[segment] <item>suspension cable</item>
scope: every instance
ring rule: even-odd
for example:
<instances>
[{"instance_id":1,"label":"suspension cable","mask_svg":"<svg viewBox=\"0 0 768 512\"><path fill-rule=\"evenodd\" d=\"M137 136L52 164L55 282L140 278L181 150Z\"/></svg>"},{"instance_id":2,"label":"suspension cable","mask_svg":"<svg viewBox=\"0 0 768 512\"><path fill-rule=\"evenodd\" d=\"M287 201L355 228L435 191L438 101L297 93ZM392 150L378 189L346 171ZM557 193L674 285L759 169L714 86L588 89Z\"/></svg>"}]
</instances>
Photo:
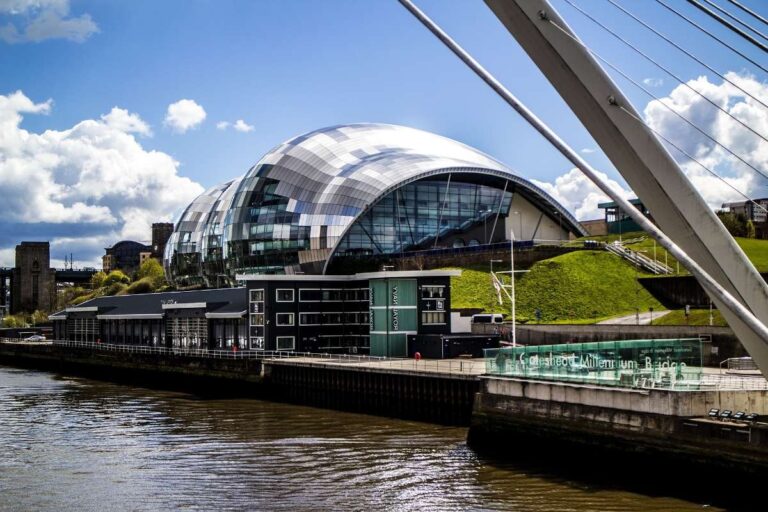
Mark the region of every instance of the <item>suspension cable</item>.
<instances>
[{"instance_id":1,"label":"suspension cable","mask_svg":"<svg viewBox=\"0 0 768 512\"><path fill-rule=\"evenodd\" d=\"M731 13L727 10L720 6L710 0L702 0L706 3L715 9L734 21L760 37L768 41L768 36L767 36L761 32Z\"/></svg>"},{"instance_id":2,"label":"suspension cable","mask_svg":"<svg viewBox=\"0 0 768 512\"><path fill-rule=\"evenodd\" d=\"M562 0L591 21L620 41L639 55L674 79L679 83L702 98L715 108L723 113L768 144L768 139L763 135L733 115L714 101L690 85L677 75L667 68L656 61L651 57L638 48L576 5L569 0ZM638 85L648 94L653 96L650 92ZM615 69L615 67L606 61L607 64ZM592 50L588 48L586 49L594 54Z\"/></svg>"},{"instance_id":3,"label":"suspension cable","mask_svg":"<svg viewBox=\"0 0 768 512\"><path fill-rule=\"evenodd\" d=\"M768 179L768 175L763 172L752 165L743 158L697 126L697 125L668 105L658 97L652 93L612 63L594 51L577 38L573 36L553 21L548 19L548 22L574 41L596 58L600 60L650 97L658 102L708 139L720 147L761 176ZM709 171L718 176L714 171Z\"/></svg>"},{"instance_id":4,"label":"suspension cable","mask_svg":"<svg viewBox=\"0 0 768 512\"><path fill-rule=\"evenodd\" d=\"M768 73L768 69L745 54L736 48L711 33L706 29L686 16L665 3L661 0L654 0L659 4L679 17L698 29L706 35L718 42L722 45L763 71Z\"/></svg>"},{"instance_id":5,"label":"suspension cable","mask_svg":"<svg viewBox=\"0 0 768 512\"><path fill-rule=\"evenodd\" d=\"M705 62L694 55L690 52L673 41L662 33L661 33L613 0L605 0L621 11L674 47L687 56L723 80L728 83L768 110L768 104L767 104L718 71L713 68Z\"/></svg>"},{"instance_id":6,"label":"suspension cable","mask_svg":"<svg viewBox=\"0 0 768 512\"><path fill-rule=\"evenodd\" d=\"M654 133L658 137L668 144L687 158L718 179L742 197L755 206L768 213L768 209L758 203L712 170L707 167L699 160L680 147L658 131L652 127L644 120L628 110L624 106L620 106L619 109L639 123L643 124L648 129Z\"/></svg>"},{"instance_id":7,"label":"suspension cable","mask_svg":"<svg viewBox=\"0 0 768 512\"><path fill-rule=\"evenodd\" d=\"M750 35L737 27L710 9L698 2L698 0L687 0L687 2L694 6L726 27L733 32L737 34L758 48L768 53L768 46L767 46Z\"/></svg>"},{"instance_id":8,"label":"suspension cable","mask_svg":"<svg viewBox=\"0 0 768 512\"><path fill-rule=\"evenodd\" d=\"M739 2L735 0L728 0L729 2L758 20L768 25L768 20Z\"/></svg>"}]
</instances>

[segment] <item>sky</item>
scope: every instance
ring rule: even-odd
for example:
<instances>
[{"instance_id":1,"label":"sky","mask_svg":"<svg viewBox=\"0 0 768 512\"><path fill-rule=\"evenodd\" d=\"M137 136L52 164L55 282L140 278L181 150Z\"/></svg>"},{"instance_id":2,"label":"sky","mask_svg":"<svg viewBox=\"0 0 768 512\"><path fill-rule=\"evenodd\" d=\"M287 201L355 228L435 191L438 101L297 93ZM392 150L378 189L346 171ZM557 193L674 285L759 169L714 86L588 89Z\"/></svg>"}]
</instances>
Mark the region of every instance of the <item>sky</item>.
<instances>
[{"instance_id":1,"label":"sky","mask_svg":"<svg viewBox=\"0 0 768 512\"><path fill-rule=\"evenodd\" d=\"M601 216L596 204L606 198L394 0L0 0L0 187L0 266L13 266L14 246L22 240L51 240L53 265L63 266L64 255L73 254L76 265L99 266L104 248L124 239L149 240L151 222L174 221L184 207L204 189L243 174L269 150L289 138L324 126L358 122L379 122L406 125L447 136L484 151L545 189L582 220ZM669 108L689 117L750 164L768 174L768 143L753 132L768 136L768 108L668 46L604 0L552 0L553 5L587 46L616 65L662 101L656 101L613 71L609 71L648 124L726 179L728 185L672 149L687 174L713 209L740 196L731 186L752 197L768 197L765 179L681 121ZM554 89L483 2L468 0L417 0L417 4L562 137L628 197L633 193ZM614 0L687 48L768 105L768 77L765 72L724 48L653 1ZM751 46L681 0L663 0L768 68L767 53ZM575 9L573 4L588 12L751 128L751 132L626 47ZM741 2L768 17L768 6L757 0ZM739 16L765 33L768 27L739 11Z\"/></svg>"}]
</instances>

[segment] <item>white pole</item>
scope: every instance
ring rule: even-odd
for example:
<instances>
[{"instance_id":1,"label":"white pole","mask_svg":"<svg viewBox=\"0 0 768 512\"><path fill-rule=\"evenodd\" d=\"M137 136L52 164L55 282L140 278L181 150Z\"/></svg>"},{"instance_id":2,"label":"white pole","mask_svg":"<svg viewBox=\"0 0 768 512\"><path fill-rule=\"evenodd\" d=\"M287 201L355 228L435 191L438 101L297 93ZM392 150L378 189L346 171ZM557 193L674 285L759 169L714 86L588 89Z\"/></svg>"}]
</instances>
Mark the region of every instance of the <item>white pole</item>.
<instances>
[{"instance_id":1,"label":"white pole","mask_svg":"<svg viewBox=\"0 0 768 512\"><path fill-rule=\"evenodd\" d=\"M511 303L512 325L512 346L516 348L516 331L515 290L514 258L514 243L515 237L513 228L511 226L510 231L511 236L510 245L511 285Z\"/></svg>"}]
</instances>

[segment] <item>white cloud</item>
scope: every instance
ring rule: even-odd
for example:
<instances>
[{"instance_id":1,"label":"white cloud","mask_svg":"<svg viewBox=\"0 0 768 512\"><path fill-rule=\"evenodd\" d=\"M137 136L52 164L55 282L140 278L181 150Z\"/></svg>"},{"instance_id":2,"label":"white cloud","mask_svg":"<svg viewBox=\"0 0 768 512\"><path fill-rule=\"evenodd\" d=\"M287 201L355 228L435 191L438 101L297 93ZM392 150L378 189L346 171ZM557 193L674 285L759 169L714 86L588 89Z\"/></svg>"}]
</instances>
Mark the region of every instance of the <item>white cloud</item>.
<instances>
[{"instance_id":1,"label":"white cloud","mask_svg":"<svg viewBox=\"0 0 768 512\"><path fill-rule=\"evenodd\" d=\"M164 123L177 133L183 133L200 125L206 117L206 113L202 106L190 99L182 99L168 106Z\"/></svg>"},{"instance_id":2,"label":"white cloud","mask_svg":"<svg viewBox=\"0 0 768 512\"><path fill-rule=\"evenodd\" d=\"M243 119L239 119L233 124L234 129L240 132L249 132L254 130L254 126L250 125L249 125L242 120Z\"/></svg>"},{"instance_id":3,"label":"white cloud","mask_svg":"<svg viewBox=\"0 0 768 512\"><path fill-rule=\"evenodd\" d=\"M644 78L642 81L643 84L650 87L657 87L662 86L664 82L663 79L659 78Z\"/></svg>"},{"instance_id":4,"label":"white cloud","mask_svg":"<svg viewBox=\"0 0 768 512\"><path fill-rule=\"evenodd\" d=\"M765 197L768 193L766 180L690 126L664 106L662 102L690 120L763 173L768 175L768 143L714 107L688 88L680 85L666 97L649 103L644 112L648 124L711 170L715 171L728 183L751 197ZM729 83L713 84L705 76L687 82L692 88L700 91L721 107L755 131L768 138L768 110L757 102ZM744 200L741 196L696 163L681 154L675 148L669 148L672 155L679 160L684 171L697 189L712 208L719 208L723 202ZM768 104L768 84L759 81L752 77L730 72L726 77L764 102Z\"/></svg>"},{"instance_id":5,"label":"white cloud","mask_svg":"<svg viewBox=\"0 0 768 512\"><path fill-rule=\"evenodd\" d=\"M50 111L51 101L36 103L19 91L6 96L0 95L0 193L3 200L3 217L0 222L0 250L17 243L25 237L35 239L51 239L53 248L63 246L61 241L71 238L78 240L67 252L73 252L82 258L83 250L90 247L100 255L104 248L124 238L146 240L150 235L150 223L171 220L172 216L204 190L199 184L178 175L178 162L163 152L143 149L134 134L149 134L149 127L138 115L116 107L98 119L84 120L65 130L47 130L41 133L28 132L20 127L23 114L43 114ZM90 253L91 264L98 263L97 254Z\"/></svg>"},{"instance_id":6,"label":"white cloud","mask_svg":"<svg viewBox=\"0 0 768 512\"><path fill-rule=\"evenodd\" d=\"M137 133L146 136L152 136L150 126L146 123L136 114L131 113L124 109L117 107L113 107L109 114L103 115L100 118L109 126L127 133Z\"/></svg>"},{"instance_id":7,"label":"white cloud","mask_svg":"<svg viewBox=\"0 0 768 512\"><path fill-rule=\"evenodd\" d=\"M100 29L88 14L74 17L69 15L69 0L0 0L0 23L6 22L0 26L0 40L10 43L39 42L50 39L64 39L76 42L83 42Z\"/></svg>"},{"instance_id":8,"label":"white cloud","mask_svg":"<svg viewBox=\"0 0 768 512\"><path fill-rule=\"evenodd\" d=\"M611 201L608 196L601 191L577 168L573 168L568 172L556 178L554 183L543 182L536 180L531 181L543 189L575 215L577 219L582 220L601 218L604 212L597 207L598 203ZM627 199L635 196L630 190L625 189L616 181L608 178L606 174L598 171L598 175L614 190Z\"/></svg>"},{"instance_id":9,"label":"white cloud","mask_svg":"<svg viewBox=\"0 0 768 512\"><path fill-rule=\"evenodd\" d=\"M582 148L580 151L580 153L585 154L591 154L596 152L597 151L593 148Z\"/></svg>"},{"instance_id":10,"label":"white cloud","mask_svg":"<svg viewBox=\"0 0 768 512\"><path fill-rule=\"evenodd\" d=\"M243 119L238 119L236 122L232 123L225 121L221 121L216 124L216 128L219 130L225 130L231 127L232 128L237 131L245 133L250 132L254 130L254 126L247 124Z\"/></svg>"}]
</instances>

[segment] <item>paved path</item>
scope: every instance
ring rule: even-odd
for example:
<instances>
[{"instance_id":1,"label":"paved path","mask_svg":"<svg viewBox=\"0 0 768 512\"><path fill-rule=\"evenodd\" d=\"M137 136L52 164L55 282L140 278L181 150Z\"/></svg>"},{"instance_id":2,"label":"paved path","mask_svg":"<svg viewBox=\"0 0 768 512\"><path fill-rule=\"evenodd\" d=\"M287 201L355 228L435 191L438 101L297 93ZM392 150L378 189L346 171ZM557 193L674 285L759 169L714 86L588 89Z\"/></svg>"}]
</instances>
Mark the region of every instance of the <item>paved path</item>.
<instances>
[{"instance_id":1,"label":"paved path","mask_svg":"<svg viewBox=\"0 0 768 512\"><path fill-rule=\"evenodd\" d=\"M667 310L663 310L661 311L654 311L653 313L645 312L639 314L639 322L638 319L638 315L634 314L610 319L598 322L598 325L649 325L652 318L654 321L671 312Z\"/></svg>"}]
</instances>

